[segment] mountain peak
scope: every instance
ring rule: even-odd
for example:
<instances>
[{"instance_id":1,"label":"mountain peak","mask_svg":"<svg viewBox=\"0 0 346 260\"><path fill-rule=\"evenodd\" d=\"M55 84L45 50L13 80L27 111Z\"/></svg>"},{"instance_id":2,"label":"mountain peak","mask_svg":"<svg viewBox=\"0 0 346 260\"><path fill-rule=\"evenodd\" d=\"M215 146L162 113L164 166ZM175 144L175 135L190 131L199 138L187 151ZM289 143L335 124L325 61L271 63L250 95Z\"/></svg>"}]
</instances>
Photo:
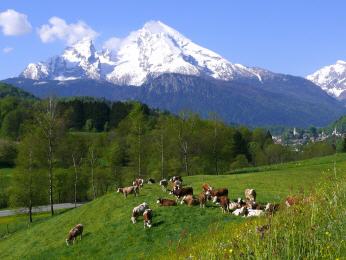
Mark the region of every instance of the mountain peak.
<instances>
[{"instance_id":1,"label":"mountain peak","mask_svg":"<svg viewBox=\"0 0 346 260\"><path fill-rule=\"evenodd\" d=\"M157 21L153 20L144 24L143 28L142 29L146 30L154 34L160 33L171 32L172 30L176 31L175 30L167 25L160 21Z\"/></svg>"},{"instance_id":2,"label":"mountain peak","mask_svg":"<svg viewBox=\"0 0 346 260\"><path fill-rule=\"evenodd\" d=\"M335 64L323 67L312 74L307 76L307 80L308 79L313 82L319 86L330 95L342 99L346 99L346 61L338 60Z\"/></svg>"},{"instance_id":3,"label":"mountain peak","mask_svg":"<svg viewBox=\"0 0 346 260\"><path fill-rule=\"evenodd\" d=\"M260 81L260 77L251 69L239 64L233 64L216 53L196 44L174 29L160 21L149 21L140 29L131 33L121 41L117 49L111 52L104 49L103 51L97 52L91 39L86 38L65 49L62 55L52 58L45 62L30 65L21 75L30 78L41 79L41 75L46 79L56 79L61 80L81 78L88 78L105 80L115 84L126 85L140 86L145 83L148 78L153 78L165 73L172 73L208 77L226 81L241 77L252 78Z\"/></svg>"}]
</instances>

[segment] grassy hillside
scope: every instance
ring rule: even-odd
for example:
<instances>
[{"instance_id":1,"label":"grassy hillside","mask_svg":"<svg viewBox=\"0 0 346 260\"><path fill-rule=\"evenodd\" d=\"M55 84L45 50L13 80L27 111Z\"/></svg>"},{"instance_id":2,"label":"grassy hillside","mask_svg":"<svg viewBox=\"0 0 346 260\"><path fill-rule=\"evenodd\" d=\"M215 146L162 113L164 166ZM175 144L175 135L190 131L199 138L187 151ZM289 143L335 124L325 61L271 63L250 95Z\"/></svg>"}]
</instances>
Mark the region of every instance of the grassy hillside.
<instances>
[{"instance_id":1,"label":"grassy hillside","mask_svg":"<svg viewBox=\"0 0 346 260\"><path fill-rule=\"evenodd\" d=\"M5 239L0 240L0 259L15 258L44 259L71 258L124 259L145 258L166 252L167 248L174 249L177 245L189 239L200 238L207 235L209 225L216 223L220 226L229 223L247 222L247 219L221 214L220 208L211 207L202 210L198 207L191 208L181 205L174 208L160 208L155 204L157 197L171 197L163 192L157 184L145 186L139 197L135 198L131 196L125 200L120 194L111 193L81 207L58 215L46 221L36 224L29 228L19 231ZM242 196L245 188L255 188L258 194L258 200L262 202L280 202L289 194L309 191L324 178L333 174L333 162L336 161L337 175L344 174L346 167L346 155L340 155L275 166L253 173L248 173L218 176L194 176L185 178L185 184L193 186L195 193L199 193L202 182L207 182L216 187L229 187L231 199ZM149 203L154 212L154 227L149 230L144 230L141 218L136 225L130 223L131 208L145 201ZM85 227L85 235L83 240L74 246L67 247L64 242L68 230L77 223L83 223Z\"/></svg>"}]
</instances>

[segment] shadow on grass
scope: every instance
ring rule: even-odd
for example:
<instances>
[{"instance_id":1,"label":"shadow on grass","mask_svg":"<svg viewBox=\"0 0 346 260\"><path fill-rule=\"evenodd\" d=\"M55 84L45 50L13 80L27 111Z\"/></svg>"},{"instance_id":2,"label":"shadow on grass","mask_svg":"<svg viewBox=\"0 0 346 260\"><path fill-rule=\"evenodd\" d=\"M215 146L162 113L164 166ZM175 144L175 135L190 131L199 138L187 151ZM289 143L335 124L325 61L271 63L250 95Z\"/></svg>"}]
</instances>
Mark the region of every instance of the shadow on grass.
<instances>
[{"instance_id":1,"label":"shadow on grass","mask_svg":"<svg viewBox=\"0 0 346 260\"><path fill-rule=\"evenodd\" d=\"M165 221L160 220L162 221L155 222L153 223L153 227L157 227L165 223L163 222Z\"/></svg>"}]
</instances>

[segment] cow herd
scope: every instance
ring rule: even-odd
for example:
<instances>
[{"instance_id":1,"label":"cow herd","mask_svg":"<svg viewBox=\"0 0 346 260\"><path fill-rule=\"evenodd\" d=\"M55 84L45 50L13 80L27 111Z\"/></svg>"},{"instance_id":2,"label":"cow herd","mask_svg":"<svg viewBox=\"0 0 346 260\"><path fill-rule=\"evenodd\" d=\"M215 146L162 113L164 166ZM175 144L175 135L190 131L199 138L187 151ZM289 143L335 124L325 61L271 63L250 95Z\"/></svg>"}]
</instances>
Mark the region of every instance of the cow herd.
<instances>
[{"instance_id":1,"label":"cow herd","mask_svg":"<svg viewBox=\"0 0 346 260\"><path fill-rule=\"evenodd\" d=\"M193 187L183 186L183 180L181 176L174 176L168 180L164 179L160 180L159 184L164 192L167 192L175 197L175 199L163 198L158 198L156 202L160 206L167 207L176 206L179 204L185 204L188 206L200 206L201 208L205 208L208 201L220 207L223 213L230 213L237 216L250 217L255 217L262 216L266 214L271 214L277 210L279 205L270 203L264 204L260 204L256 202L256 191L253 189L246 189L244 193L245 199L239 198L235 200L230 200L228 196L228 188L215 188L206 183L202 185L202 191L195 197ZM131 221L134 225L139 217L143 217L144 228L152 228L153 210L149 208L149 203L144 202L132 209ZM118 188L116 193L122 193L126 199L130 193L135 196L138 196L140 191L144 184L144 180L139 178L132 182L132 186ZM75 241L79 235L82 239L83 228L83 224L79 224L70 230L65 244L69 245ZM151 178L147 180L147 184L155 184L155 180Z\"/></svg>"},{"instance_id":2,"label":"cow herd","mask_svg":"<svg viewBox=\"0 0 346 260\"><path fill-rule=\"evenodd\" d=\"M267 213L272 213L277 210L278 206L277 204L260 204L256 202L256 191L253 189L246 189L244 193L245 199L239 198L233 201L228 198L228 188L215 188L206 183L202 185L202 191L196 196L194 195L194 191L192 187L183 186L183 180L181 176L173 176L169 181L165 179L160 180L159 183L163 191L167 192L175 197L175 199L167 198L158 198L156 202L159 205L165 207L177 206L179 204L185 204L189 206L199 206L204 209L208 201L210 201L221 208L223 213L230 213L237 216L250 217L261 216ZM149 207L148 203L145 202L133 208L131 219L132 223L136 223L138 217L143 216L144 228L152 226L153 211ZM139 194L139 190L144 184L144 180L139 178L134 181L132 186L117 189L117 193L123 193L126 198L128 194L134 194L135 197ZM154 178L147 181L148 184L154 184L155 182Z\"/></svg>"}]
</instances>

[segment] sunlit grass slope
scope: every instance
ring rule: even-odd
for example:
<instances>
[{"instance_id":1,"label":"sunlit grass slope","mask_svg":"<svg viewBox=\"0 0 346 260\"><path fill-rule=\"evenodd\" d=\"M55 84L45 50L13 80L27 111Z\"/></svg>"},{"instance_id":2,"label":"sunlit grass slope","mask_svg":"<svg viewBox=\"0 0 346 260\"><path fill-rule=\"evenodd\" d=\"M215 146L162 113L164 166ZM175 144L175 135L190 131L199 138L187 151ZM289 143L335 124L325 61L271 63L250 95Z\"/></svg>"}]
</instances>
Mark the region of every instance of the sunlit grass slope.
<instances>
[{"instance_id":1,"label":"sunlit grass slope","mask_svg":"<svg viewBox=\"0 0 346 260\"><path fill-rule=\"evenodd\" d=\"M167 249L175 248L177 244L182 244L190 238L199 238L208 235L208 226L216 222L220 226L236 222L246 222L246 219L221 214L221 210L215 207L210 207L203 209L196 207L190 208L184 205L168 208L161 208L156 205L156 198L171 196L163 192L157 184L154 185L145 185L139 197L130 196L125 200L122 195L113 192L81 207L58 215L43 222L17 232L9 237L0 241L0 259L10 258L47 259L76 258L85 259L129 259L148 258L159 253L163 256ZM289 194L309 191L326 176L333 174L334 160L339 174L343 174L346 169L346 155L339 155L300 162L268 167L263 171L254 169L255 173L249 173L215 176L205 175L188 177L184 177L185 184L193 187L196 193L201 192L201 183L206 182L215 187L229 187L231 199L243 195L244 188L256 188L259 202L280 202ZM131 224L130 219L132 208L145 201L154 211L154 226L149 230L144 230L141 218L137 224ZM73 246L67 247L64 240L69 229L77 223L85 224L84 239Z\"/></svg>"}]
</instances>

